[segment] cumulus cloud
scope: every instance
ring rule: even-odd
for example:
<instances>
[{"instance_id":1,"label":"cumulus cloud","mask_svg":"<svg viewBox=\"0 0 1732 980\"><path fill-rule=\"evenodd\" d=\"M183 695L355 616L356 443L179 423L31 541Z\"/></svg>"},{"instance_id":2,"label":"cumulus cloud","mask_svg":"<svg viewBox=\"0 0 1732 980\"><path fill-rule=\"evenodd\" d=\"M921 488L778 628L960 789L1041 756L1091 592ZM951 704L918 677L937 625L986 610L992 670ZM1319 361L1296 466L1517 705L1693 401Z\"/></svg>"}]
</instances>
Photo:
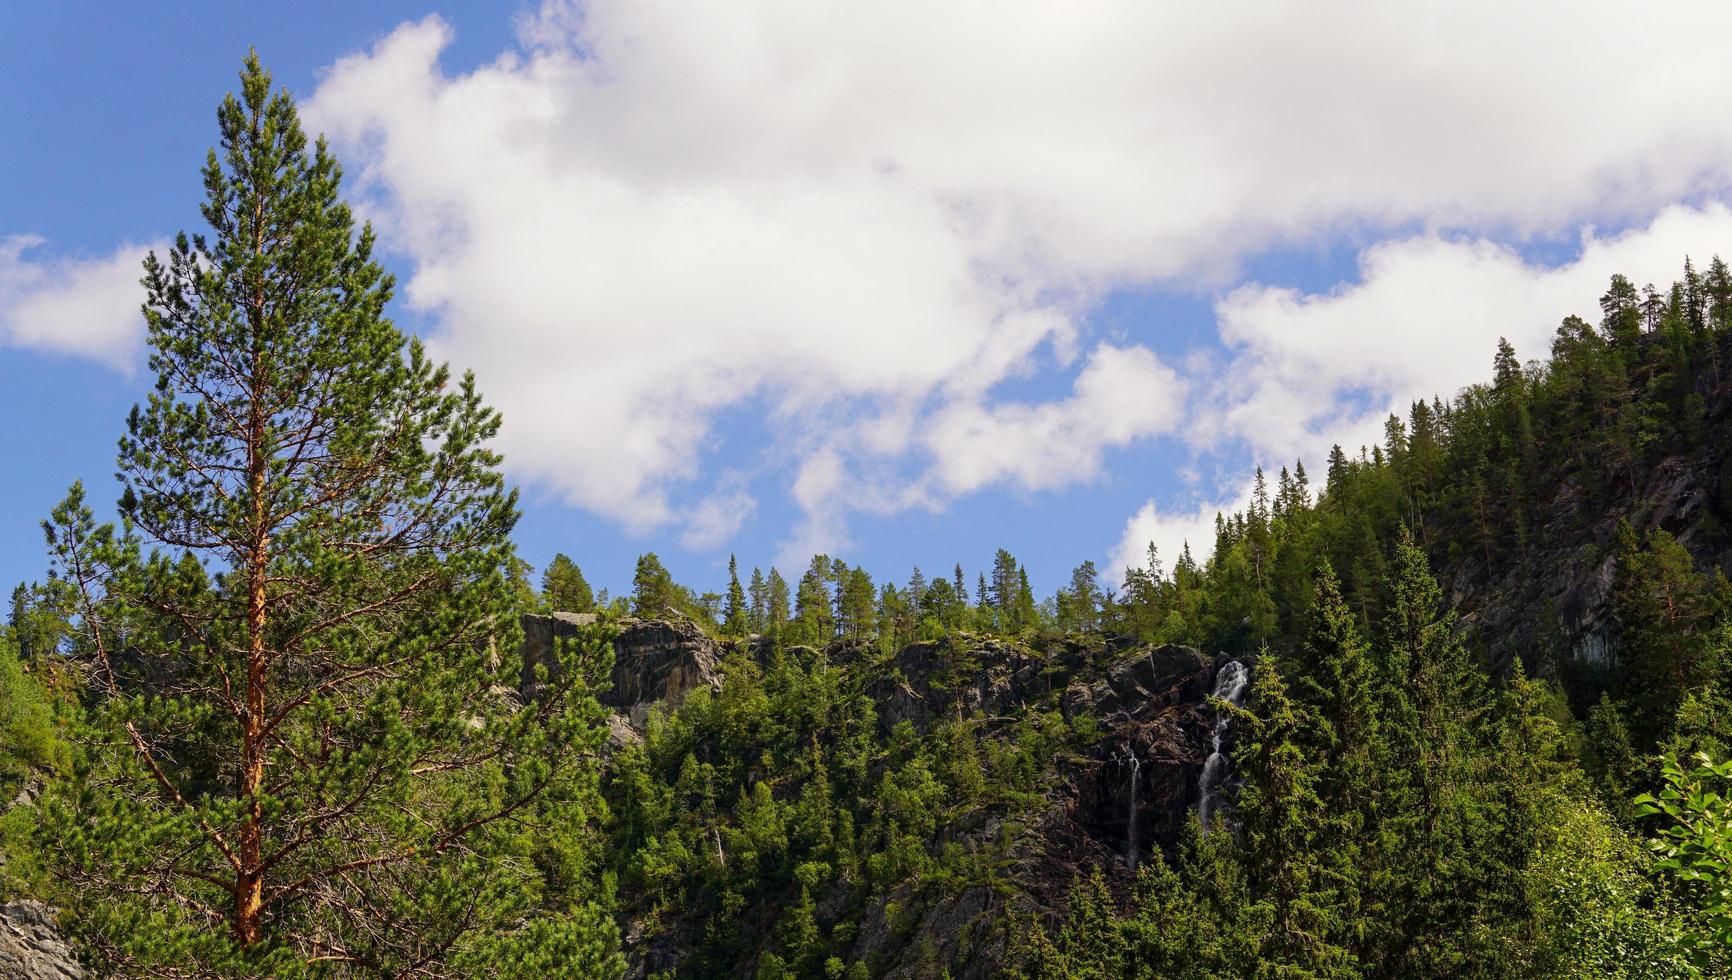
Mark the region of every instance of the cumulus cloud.
<instances>
[{"instance_id":1,"label":"cumulus cloud","mask_svg":"<svg viewBox=\"0 0 1732 980\"><path fill-rule=\"evenodd\" d=\"M1647 215L1671 201L1728 186L1732 119L1700 110L1723 86L1732 7L1702 3L1630 9L1607 3L1397 5L885 4L600 0L544 6L521 23L522 47L466 74L440 68L452 31L436 17L408 25L328 70L307 110L359 172L369 208L410 262L409 301L436 314L437 352L477 371L508 419L503 447L516 474L640 529L680 522L695 541L715 540L701 485L719 411L760 401L791 452L804 541L837 540L848 509L929 506L997 481L1040 490L1093 476L1106 449L1172 429L1179 416L1178 379L1133 338L1103 347L1079 327L1093 302L1123 285L1227 282L1244 256L1273 247L1419 227L1421 236L1367 253L1368 273L1430 249L1436 273L1522 266L1498 245L1461 246L1440 230L1502 238ZM1209 431L1268 447L1339 423L1294 400L1339 384L1299 377L1276 361L1318 362L1317 353L1258 325L1325 319L1314 299L1251 289L1223 304L1224 337L1256 375L1234 388ZM993 394L1002 381L1065 370L1082 357L1073 395L1048 404L1002 404ZM1399 389L1403 351L1379 351L1374 384ZM1412 287L1447 293L1441 278Z\"/></svg>"},{"instance_id":2,"label":"cumulus cloud","mask_svg":"<svg viewBox=\"0 0 1732 980\"><path fill-rule=\"evenodd\" d=\"M1176 373L1143 347L1098 346L1076 379L1071 398L1034 404L1012 403L988 406L976 403L953 405L934 417L923 441L936 460L935 477L945 492L960 495L1006 479L1027 490L1043 490L1092 479L1100 469L1103 450L1170 430L1181 418L1184 386Z\"/></svg>"},{"instance_id":3,"label":"cumulus cloud","mask_svg":"<svg viewBox=\"0 0 1732 980\"><path fill-rule=\"evenodd\" d=\"M1230 292L1216 307L1221 337L1232 353L1213 402L1200 413L1191 437L1203 445L1243 439L1262 459L1303 454L1318 460L1332 441L1378 440L1382 420L1392 410L1404 415L1412 399L1452 396L1461 387L1488 379L1496 340L1505 336L1524 360L1546 356L1559 321L1571 313L1598 323L1598 300L1613 273L1664 286L1680 276L1687 254L1704 266L1715 250L1732 242L1732 210L1713 204L1700 208L1670 206L1645 226L1607 237L1585 229L1576 259L1552 267L1524 260L1514 249L1490 241L1425 235L1375 245L1360 256L1359 282L1316 294L1251 284Z\"/></svg>"},{"instance_id":4,"label":"cumulus cloud","mask_svg":"<svg viewBox=\"0 0 1732 980\"><path fill-rule=\"evenodd\" d=\"M17 235L0 239L0 343L79 356L94 360L126 373L136 367L143 331L141 265L150 246L123 245L106 256L37 259L26 254L46 243L40 236Z\"/></svg>"},{"instance_id":5,"label":"cumulus cloud","mask_svg":"<svg viewBox=\"0 0 1732 980\"><path fill-rule=\"evenodd\" d=\"M1152 544L1156 547L1164 570L1170 575L1174 564L1188 546L1195 561L1205 561L1212 551L1215 538L1215 515L1242 509L1249 500L1249 484L1245 493L1237 497L1230 496L1218 502L1200 504L1190 509L1170 513L1162 510L1154 500L1147 501L1126 522L1120 537L1103 570L1106 579L1116 585L1126 569L1147 567L1147 548Z\"/></svg>"}]
</instances>

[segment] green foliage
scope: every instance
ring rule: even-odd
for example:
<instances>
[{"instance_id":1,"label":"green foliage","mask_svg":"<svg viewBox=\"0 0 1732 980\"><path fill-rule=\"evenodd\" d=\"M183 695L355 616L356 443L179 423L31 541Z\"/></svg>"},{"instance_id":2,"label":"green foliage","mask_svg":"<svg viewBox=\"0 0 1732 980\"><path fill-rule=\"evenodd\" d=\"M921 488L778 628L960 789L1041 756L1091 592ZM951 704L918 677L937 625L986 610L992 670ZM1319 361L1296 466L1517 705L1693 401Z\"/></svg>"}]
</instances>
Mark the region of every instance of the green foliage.
<instances>
[{"instance_id":1,"label":"green foliage","mask_svg":"<svg viewBox=\"0 0 1732 980\"><path fill-rule=\"evenodd\" d=\"M393 287L339 195L340 170L322 142L309 146L290 99L252 57L218 114L222 146L205 164L207 235L178 237L166 259L147 259L145 314L156 388L130 415L118 462L123 525L97 525L77 485L45 524L54 568L49 591L72 612L63 654L87 682L76 738L85 748L71 777L53 782L40 805L34 847L58 876L58 892L94 970L117 974L229 976L441 975L485 946L507 963L543 964L566 954L615 973L617 936L607 918L582 910L608 895L574 895L566 882L590 868L601 716L584 676L577 670L521 711L495 694L490 649L514 645L519 569L509 538L517 508L488 443L500 426L469 375L456 380L382 316Z\"/></svg>"},{"instance_id":2,"label":"green foliage","mask_svg":"<svg viewBox=\"0 0 1732 980\"><path fill-rule=\"evenodd\" d=\"M340 170L322 143L307 144L292 103L251 58L205 169L207 236L184 236L145 266L154 391L132 414L121 446L122 524L97 524L77 485L46 524L54 571L45 586L17 592L0 645L0 782L49 777L42 804L4 819L7 882L61 901L95 968L120 974L221 976L622 975L619 922L688 950L677 976L870 977L892 966L940 977L941 951L1006 938L1020 975L1045 977L1698 976L1725 970L1732 937L1732 763L1710 764L1732 745L1732 585L1698 558L1732 545L1709 505L1676 513L1690 527L1650 528L1639 491L1660 462L1719 447L1732 323L1732 277L1719 259L1663 291L1612 278L1597 325L1566 317L1543 365L1498 342L1490 381L1388 417L1380 444L1332 449L1320 493L1297 460L1271 480L1258 468L1246 510L1218 516L1207 562L1184 546L1169 567L1153 546L1116 589L1087 561L1044 603L1007 548L984 571L876 582L863 568L817 554L792 587L775 567L702 593L675 582L653 551L637 560L630 600L594 596L576 562L556 554L534 595L509 539L517 509L488 444L500 424L469 377L455 380L382 316L394 287L339 195ZM1061 908L1029 874L1031 838L1058 824L1055 803L1125 719L1076 711L1125 639L1184 644L1253 661L1248 703L1234 709L1227 818L1159 842L1132 877L1087 848ZM641 741L625 738L601 761L614 615L693 619L721 639L724 683L652 712ZM1602 666L1565 661L1562 618L1550 598L1512 645L1449 607L1488 600L1541 609L1533 581L1555 538L1580 541L1587 566L1612 558L1611 656ZM583 632L535 704L506 693L515 613L531 606L584 613L600 606L603 624ZM1011 920L935 938L928 913L985 893L1014 910ZM906 947L854 959L867 928ZM979 711L1010 669L1018 697ZM1651 860L1631 825L1654 820Z\"/></svg>"},{"instance_id":3,"label":"green foliage","mask_svg":"<svg viewBox=\"0 0 1732 980\"><path fill-rule=\"evenodd\" d=\"M595 609L595 596L577 564L563 553L558 553L550 562L542 577L540 600L542 608L552 611L587 613Z\"/></svg>"},{"instance_id":4,"label":"green foliage","mask_svg":"<svg viewBox=\"0 0 1732 980\"><path fill-rule=\"evenodd\" d=\"M1659 793L1636 796L1637 815L1663 817L1665 821L1651 845L1657 856L1654 867L1677 882L1699 911L1703 930L1697 946L1704 965L1732 966L1732 870L1732 766L1732 759L1716 764L1704 753L1688 769L1669 756L1662 766L1663 787Z\"/></svg>"},{"instance_id":5,"label":"green foliage","mask_svg":"<svg viewBox=\"0 0 1732 980\"><path fill-rule=\"evenodd\" d=\"M71 752L56 723L52 699L35 674L26 672L11 630L0 630L0 792L11 792L36 769L62 773L71 765ZM36 669L46 669L45 662Z\"/></svg>"}]
</instances>

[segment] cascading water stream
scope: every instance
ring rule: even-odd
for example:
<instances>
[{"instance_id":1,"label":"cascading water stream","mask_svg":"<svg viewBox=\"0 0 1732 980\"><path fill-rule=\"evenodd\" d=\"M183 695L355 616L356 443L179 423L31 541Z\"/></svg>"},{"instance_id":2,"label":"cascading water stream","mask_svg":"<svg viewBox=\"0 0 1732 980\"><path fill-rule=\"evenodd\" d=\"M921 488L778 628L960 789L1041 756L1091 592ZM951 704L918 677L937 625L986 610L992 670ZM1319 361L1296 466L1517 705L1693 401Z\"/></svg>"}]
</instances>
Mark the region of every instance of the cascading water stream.
<instances>
[{"instance_id":1,"label":"cascading water stream","mask_svg":"<svg viewBox=\"0 0 1732 980\"><path fill-rule=\"evenodd\" d=\"M1127 868L1132 871L1136 869L1138 854L1137 825L1137 811L1140 771L1140 761L1133 746L1127 743L1124 747L1131 771L1129 786L1129 800L1127 808L1127 839L1125 861Z\"/></svg>"},{"instance_id":2,"label":"cascading water stream","mask_svg":"<svg viewBox=\"0 0 1732 980\"><path fill-rule=\"evenodd\" d=\"M1200 793L1198 811L1202 832L1207 835L1220 803L1220 790L1228 775L1229 763L1223 751L1223 742L1231 724L1231 714L1224 710L1218 710L1212 728L1212 751L1206 761L1199 782ZM1222 665L1218 672L1213 695L1235 706L1241 705L1249 678L1248 669L1236 659Z\"/></svg>"}]
</instances>

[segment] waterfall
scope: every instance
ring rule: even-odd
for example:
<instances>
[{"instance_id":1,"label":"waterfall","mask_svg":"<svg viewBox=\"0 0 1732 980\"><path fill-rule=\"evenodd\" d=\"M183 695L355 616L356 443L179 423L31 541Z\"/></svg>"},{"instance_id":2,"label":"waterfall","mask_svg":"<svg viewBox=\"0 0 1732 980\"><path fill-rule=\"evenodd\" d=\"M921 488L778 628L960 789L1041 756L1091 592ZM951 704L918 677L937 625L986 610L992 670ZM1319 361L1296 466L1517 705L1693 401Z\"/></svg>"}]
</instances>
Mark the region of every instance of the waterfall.
<instances>
[{"instance_id":1,"label":"waterfall","mask_svg":"<svg viewBox=\"0 0 1732 980\"><path fill-rule=\"evenodd\" d=\"M1134 871L1137 864L1138 854L1137 823L1137 809L1140 773L1140 761L1132 744L1128 742L1123 746L1126 759L1130 767L1129 793L1127 807L1127 840L1124 860L1127 868Z\"/></svg>"},{"instance_id":2,"label":"waterfall","mask_svg":"<svg viewBox=\"0 0 1732 980\"><path fill-rule=\"evenodd\" d=\"M1200 778L1199 817L1203 833L1207 834L1220 803L1220 790L1228 775L1229 763L1222 750L1224 737L1231 725L1231 714L1224 710L1217 710L1212 729L1212 750L1206 761ZM1213 696L1236 706L1241 705L1249 678L1249 672L1243 664L1234 659L1222 665L1218 672Z\"/></svg>"}]
</instances>

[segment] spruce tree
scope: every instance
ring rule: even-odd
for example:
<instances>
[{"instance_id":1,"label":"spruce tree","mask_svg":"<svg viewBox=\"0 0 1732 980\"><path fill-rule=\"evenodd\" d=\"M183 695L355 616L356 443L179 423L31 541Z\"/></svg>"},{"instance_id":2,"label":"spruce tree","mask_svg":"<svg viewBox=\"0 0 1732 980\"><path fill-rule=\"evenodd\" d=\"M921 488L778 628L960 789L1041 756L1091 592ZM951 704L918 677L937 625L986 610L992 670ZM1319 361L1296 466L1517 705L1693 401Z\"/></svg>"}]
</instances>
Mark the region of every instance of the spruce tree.
<instances>
[{"instance_id":1,"label":"spruce tree","mask_svg":"<svg viewBox=\"0 0 1732 980\"><path fill-rule=\"evenodd\" d=\"M1320 766L1304 747L1314 741L1316 721L1303 703L1294 701L1273 661L1264 656L1254 665L1247 708L1234 711L1244 728L1234 751L1234 767L1246 781L1235 802L1252 892L1265 908L1269 923L1259 947L1257 977L1353 976L1351 958L1339 940L1345 928L1335 904L1337 883L1318 832L1327 815L1319 794Z\"/></svg>"},{"instance_id":2,"label":"spruce tree","mask_svg":"<svg viewBox=\"0 0 1732 980\"><path fill-rule=\"evenodd\" d=\"M576 671L535 709L510 713L494 693L493 650L515 646L512 531L517 508L488 443L500 426L469 375L456 380L383 315L394 284L373 259L374 236L339 198L340 169L321 141L309 147L293 104L252 56L218 114L222 143L204 165L206 235L179 235L165 259L145 260L146 317L154 391L131 413L118 457L123 527L96 524L77 486L46 526L57 579L75 598L79 632L70 645L89 682L83 770L44 804L41 827L95 970L132 974L205 976L446 975L474 955L503 964L542 960L561 947L611 976L621 969L611 922L592 907L534 916L543 889L528 849L548 818L580 835L599 726L569 710Z\"/></svg>"},{"instance_id":3,"label":"spruce tree","mask_svg":"<svg viewBox=\"0 0 1732 980\"><path fill-rule=\"evenodd\" d=\"M1443 611L1441 591L1412 535L1403 527L1394 552L1391 594L1385 619L1383 718L1388 751L1384 772L1391 781L1383 826L1396 848L1388 855L1391 926L1377 954L1380 970L1396 975L1447 976L1475 960L1466 933L1483 897L1483 853L1491 846L1482 744L1489 697L1483 674L1465 647L1455 617Z\"/></svg>"},{"instance_id":4,"label":"spruce tree","mask_svg":"<svg viewBox=\"0 0 1732 980\"><path fill-rule=\"evenodd\" d=\"M790 591L785 579L776 568L772 567L769 574L767 589L767 627L773 634L779 632L790 620Z\"/></svg>"},{"instance_id":5,"label":"spruce tree","mask_svg":"<svg viewBox=\"0 0 1732 980\"><path fill-rule=\"evenodd\" d=\"M724 630L731 635L744 635L748 628L748 610L745 592L739 579L737 562L734 555L729 556L729 583L724 605L723 626Z\"/></svg>"},{"instance_id":6,"label":"spruce tree","mask_svg":"<svg viewBox=\"0 0 1732 980\"><path fill-rule=\"evenodd\" d=\"M751 631L759 633L765 632L768 624L768 610L769 588L760 568L754 566L747 592L749 603L748 621Z\"/></svg>"}]
</instances>

